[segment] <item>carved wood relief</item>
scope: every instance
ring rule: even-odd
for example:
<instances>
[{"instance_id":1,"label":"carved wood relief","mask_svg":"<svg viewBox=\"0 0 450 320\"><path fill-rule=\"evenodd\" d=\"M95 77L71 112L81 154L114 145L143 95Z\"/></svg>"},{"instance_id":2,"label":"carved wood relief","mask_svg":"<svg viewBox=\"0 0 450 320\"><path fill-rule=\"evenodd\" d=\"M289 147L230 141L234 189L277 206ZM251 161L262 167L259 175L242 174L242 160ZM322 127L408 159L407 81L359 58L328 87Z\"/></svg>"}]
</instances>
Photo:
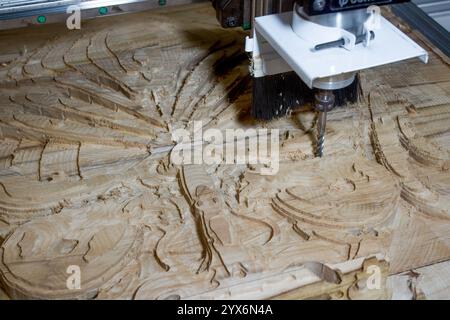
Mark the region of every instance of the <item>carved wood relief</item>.
<instances>
[{"instance_id":1,"label":"carved wood relief","mask_svg":"<svg viewBox=\"0 0 450 320\"><path fill-rule=\"evenodd\" d=\"M11 298L140 299L202 299L221 298L244 299L277 298L390 298L386 283L388 275L450 259L450 127L450 65L426 42L421 44L430 50L431 64L424 66L411 61L362 73L363 101L330 112L325 157L317 160L313 155L315 116L310 106L304 106L289 117L268 123L256 123L248 114L251 90L246 57L241 48L245 32L220 29L208 4L88 21L81 31L54 30L54 38L37 31L35 41L20 52L13 43L18 34L0 33L8 45L0 50L0 283ZM252 165L177 165L170 162L173 131L180 128L191 130L198 119L206 129L280 128L280 171L274 176L260 176ZM366 290L369 264L380 268L383 279L381 291ZM73 290L67 287L67 267L75 265L81 269L81 289Z\"/></svg>"}]
</instances>

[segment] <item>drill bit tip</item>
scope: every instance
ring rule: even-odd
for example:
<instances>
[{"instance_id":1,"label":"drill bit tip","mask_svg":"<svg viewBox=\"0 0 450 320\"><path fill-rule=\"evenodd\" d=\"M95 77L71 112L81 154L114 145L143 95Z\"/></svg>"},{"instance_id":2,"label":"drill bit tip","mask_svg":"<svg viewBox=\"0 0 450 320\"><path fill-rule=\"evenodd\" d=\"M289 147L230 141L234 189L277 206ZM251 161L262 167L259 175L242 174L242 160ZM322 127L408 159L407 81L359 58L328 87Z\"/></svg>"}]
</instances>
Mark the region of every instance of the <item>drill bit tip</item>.
<instances>
[{"instance_id":1,"label":"drill bit tip","mask_svg":"<svg viewBox=\"0 0 450 320\"><path fill-rule=\"evenodd\" d=\"M316 95L316 109L319 113L317 124L317 130L318 132L316 150L316 157L322 157L324 148L325 136L326 125L327 117L327 112L331 110L334 106L334 95L332 91L322 90L324 91L319 91Z\"/></svg>"},{"instance_id":2,"label":"drill bit tip","mask_svg":"<svg viewBox=\"0 0 450 320\"><path fill-rule=\"evenodd\" d=\"M322 157L323 155L324 145L325 139L325 135L319 135L318 138L316 152L316 156L318 157Z\"/></svg>"}]
</instances>

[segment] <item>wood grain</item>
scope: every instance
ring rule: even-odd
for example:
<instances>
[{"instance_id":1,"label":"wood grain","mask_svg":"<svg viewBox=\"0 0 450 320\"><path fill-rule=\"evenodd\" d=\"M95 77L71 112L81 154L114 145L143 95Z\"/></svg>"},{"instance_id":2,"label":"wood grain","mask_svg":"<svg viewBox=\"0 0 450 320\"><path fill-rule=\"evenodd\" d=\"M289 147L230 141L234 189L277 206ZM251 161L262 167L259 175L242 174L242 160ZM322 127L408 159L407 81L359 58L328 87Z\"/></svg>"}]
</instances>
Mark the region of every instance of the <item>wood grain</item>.
<instances>
[{"instance_id":1,"label":"wood grain","mask_svg":"<svg viewBox=\"0 0 450 320\"><path fill-rule=\"evenodd\" d=\"M241 51L245 32L220 28L208 3L99 19L84 23L81 31L69 31L57 26L44 26L21 38L28 30L1 31L0 68L0 282L10 298L49 299L256 299L279 298L388 299L392 293L386 285L389 274L399 274L450 259L450 129L450 64L434 47L387 12L387 16L430 52L429 65L408 61L362 72L363 101L330 111L324 159L316 159L313 152L316 117L310 106L302 106L289 117L262 124L249 118L251 86L246 55ZM175 129L193 130L195 121L202 121L203 129L280 129L280 171L273 177L257 174L260 165L223 164L174 165L170 160ZM81 289L72 290L66 286L69 266L81 267ZM375 291L366 289L370 266L379 268L382 287ZM437 298L446 297L434 283Z\"/></svg>"}]
</instances>

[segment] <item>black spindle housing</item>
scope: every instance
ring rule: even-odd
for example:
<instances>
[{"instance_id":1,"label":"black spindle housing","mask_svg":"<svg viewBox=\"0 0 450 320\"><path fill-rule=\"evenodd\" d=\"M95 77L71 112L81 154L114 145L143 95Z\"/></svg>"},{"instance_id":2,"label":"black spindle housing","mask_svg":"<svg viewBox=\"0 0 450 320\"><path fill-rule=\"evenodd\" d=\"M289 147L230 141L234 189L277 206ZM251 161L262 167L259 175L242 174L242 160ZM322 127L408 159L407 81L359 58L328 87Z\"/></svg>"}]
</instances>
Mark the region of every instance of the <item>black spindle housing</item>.
<instances>
[{"instance_id":1,"label":"black spindle housing","mask_svg":"<svg viewBox=\"0 0 450 320\"><path fill-rule=\"evenodd\" d=\"M361 9L374 5L379 6L408 2L411 0L297 0L297 4L303 6L304 11L310 16L317 15L340 12L343 11Z\"/></svg>"}]
</instances>

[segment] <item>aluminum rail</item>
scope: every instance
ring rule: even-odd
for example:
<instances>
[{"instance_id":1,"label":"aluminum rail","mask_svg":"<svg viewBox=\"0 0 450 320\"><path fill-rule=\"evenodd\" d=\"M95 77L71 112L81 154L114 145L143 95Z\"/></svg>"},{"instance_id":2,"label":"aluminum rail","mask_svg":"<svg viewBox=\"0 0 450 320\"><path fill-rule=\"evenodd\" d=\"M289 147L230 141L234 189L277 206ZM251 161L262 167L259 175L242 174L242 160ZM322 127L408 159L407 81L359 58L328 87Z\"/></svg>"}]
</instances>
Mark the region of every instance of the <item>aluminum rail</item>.
<instances>
[{"instance_id":1,"label":"aluminum rail","mask_svg":"<svg viewBox=\"0 0 450 320\"><path fill-rule=\"evenodd\" d=\"M440 24L447 30L450 31L450 0L413 0L414 3L421 9Z\"/></svg>"},{"instance_id":2,"label":"aluminum rail","mask_svg":"<svg viewBox=\"0 0 450 320\"><path fill-rule=\"evenodd\" d=\"M89 19L101 16L119 14L142 11L169 6L203 2L208 0L46 0L31 0L26 1L22 0L0 0L0 29L8 29L49 23L62 22L68 18L67 10L70 6L75 5L81 10L82 19Z\"/></svg>"},{"instance_id":3,"label":"aluminum rail","mask_svg":"<svg viewBox=\"0 0 450 320\"><path fill-rule=\"evenodd\" d=\"M450 57L450 32L448 31L420 8L416 4L412 3L404 3L406 4L392 5L393 12L404 20L413 28L421 32L425 36L438 48L445 54Z\"/></svg>"}]
</instances>

